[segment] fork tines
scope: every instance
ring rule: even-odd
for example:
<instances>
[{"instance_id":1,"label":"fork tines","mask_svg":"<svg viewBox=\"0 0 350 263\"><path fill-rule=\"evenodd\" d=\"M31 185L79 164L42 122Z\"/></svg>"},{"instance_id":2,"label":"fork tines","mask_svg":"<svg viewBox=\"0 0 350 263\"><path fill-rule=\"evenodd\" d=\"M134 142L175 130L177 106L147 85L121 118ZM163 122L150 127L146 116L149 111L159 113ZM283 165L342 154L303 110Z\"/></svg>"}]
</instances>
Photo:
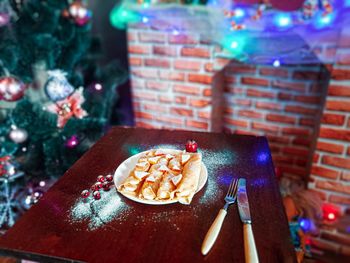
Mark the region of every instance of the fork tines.
<instances>
[{"instance_id":1,"label":"fork tines","mask_svg":"<svg viewBox=\"0 0 350 263\"><path fill-rule=\"evenodd\" d=\"M237 190L238 186L238 179L233 178L231 181L228 191L226 196L228 197L232 197L236 195Z\"/></svg>"}]
</instances>

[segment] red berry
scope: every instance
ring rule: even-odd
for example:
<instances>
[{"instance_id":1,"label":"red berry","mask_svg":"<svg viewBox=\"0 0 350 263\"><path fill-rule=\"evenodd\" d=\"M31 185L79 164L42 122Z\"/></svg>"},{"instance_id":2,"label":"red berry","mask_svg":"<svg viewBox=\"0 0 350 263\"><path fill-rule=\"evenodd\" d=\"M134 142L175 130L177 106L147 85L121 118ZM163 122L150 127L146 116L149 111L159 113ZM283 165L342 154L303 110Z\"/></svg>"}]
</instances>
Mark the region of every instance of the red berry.
<instances>
[{"instance_id":1,"label":"red berry","mask_svg":"<svg viewBox=\"0 0 350 263\"><path fill-rule=\"evenodd\" d=\"M101 197L100 192L98 191L94 191L93 194L93 196L95 200L99 200Z\"/></svg>"},{"instance_id":2,"label":"red berry","mask_svg":"<svg viewBox=\"0 0 350 263\"><path fill-rule=\"evenodd\" d=\"M110 189L110 185L112 185L108 182L104 182L103 185L104 192L105 191L109 191Z\"/></svg>"},{"instance_id":3,"label":"red berry","mask_svg":"<svg viewBox=\"0 0 350 263\"><path fill-rule=\"evenodd\" d=\"M91 191L93 192L98 190L97 186L95 185L97 184L93 184L90 188Z\"/></svg>"},{"instance_id":4,"label":"red berry","mask_svg":"<svg viewBox=\"0 0 350 263\"><path fill-rule=\"evenodd\" d=\"M105 179L103 175L99 175L97 178L97 182L101 182L101 183L105 182Z\"/></svg>"},{"instance_id":5,"label":"red berry","mask_svg":"<svg viewBox=\"0 0 350 263\"><path fill-rule=\"evenodd\" d=\"M106 179L109 183L110 182L113 180L113 176L110 174L109 173L106 177Z\"/></svg>"},{"instance_id":6,"label":"red berry","mask_svg":"<svg viewBox=\"0 0 350 263\"><path fill-rule=\"evenodd\" d=\"M100 182L96 182L98 183L95 183L95 187L97 187L94 189L98 190L102 188L103 186L104 185Z\"/></svg>"},{"instance_id":7,"label":"red berry","mask_svg":"<svg viewBox=\"0 0 350 263\"><path fill-rule=\"evenodd\" d=\"M81 194L82 198L86 198L89 197L90 193L89 190L83 190Z\"/></svg>"},{"instance_id":8,"label":"red berry","mask_svg":"<svg viewBox=\"0 0 350 263\"><path fill-rule=\"evenodd\" d=\"M197 146L198 146L196 142L197 141L192 140L188 140L186 144L186 151L189 152L197 152Z\"/></svg>"}]
</instances>

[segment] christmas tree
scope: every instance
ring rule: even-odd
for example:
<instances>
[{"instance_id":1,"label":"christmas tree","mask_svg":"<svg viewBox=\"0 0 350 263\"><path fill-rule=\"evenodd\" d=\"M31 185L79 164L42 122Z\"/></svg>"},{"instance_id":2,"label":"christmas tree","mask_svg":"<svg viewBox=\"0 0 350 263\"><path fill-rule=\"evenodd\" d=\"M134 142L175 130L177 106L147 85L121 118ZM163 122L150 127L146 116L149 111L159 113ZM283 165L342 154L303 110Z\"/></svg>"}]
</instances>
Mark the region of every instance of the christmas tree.
<instances>
[{"instance_id":1,"label":"christmas tree","mask_svg":"<svg viewBox=\"0 0 350 263\"><path fill-rule=\"evenodd\" d=\"M101 68L97 63L101 54L99 42L91 36L92 13L86 6L85 2L77 0L30 0L26 1L0 0L0 166L0 228L7 228L14 224L17 215L39 199L48 183L53 181L63 174L104 132L111 116L111 111L116 100L115 89L126 77L124 70L115 62Z\"/></svg>"}]
</instances>

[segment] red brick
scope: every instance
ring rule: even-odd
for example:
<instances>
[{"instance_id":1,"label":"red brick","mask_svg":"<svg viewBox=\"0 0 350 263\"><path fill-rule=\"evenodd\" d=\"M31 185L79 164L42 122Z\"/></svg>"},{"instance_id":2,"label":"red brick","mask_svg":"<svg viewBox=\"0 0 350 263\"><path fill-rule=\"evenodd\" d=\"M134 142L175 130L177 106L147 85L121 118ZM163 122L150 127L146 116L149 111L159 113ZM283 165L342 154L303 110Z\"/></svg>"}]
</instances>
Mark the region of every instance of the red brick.
<instances>
[{"instance_id":1,"label":"red brick","mask_svg":"<svg viewBox=\"0 0 350 263\"><path fill-rule=\"evenodd\" d=\"M326 105L326 109L330 110L341 111L350 112L350 101L341 100L333 101L327 100Z\"/></svg>"},{"instance_id":2,"label":"red brick","mask_svg":"<svg viewBox=\"0 0 350 263\"><path fill-rule=\"evenodd\" d=\"M237 74L255 74L256 70L256 67L254 66L239 64L229 64L226 69L228 71L226 72Z\"/></svg>"},{"instance_id":3,"label":"red brick","mask_svg":"<svg viewBox=\"0 0 350 263\"><path fill-rule=\"evenodd\" d=\"M288 70L280 68L276 68L264 67L260 69L260 75L263 75L275 77L282 77L287 78L288 76Z\"/></svg>"},{"instance_id":4,"label":"red brick","mask_svg":"<svg viewBox=\"0 0 350 263\"><path fill-rule=\"evenodd\" d=\"M342 171L341 180L348 182L350 181L350 172Z\"/></svg>"},{"instance_id":5,"label":"red brick","mask_svg":"<svg viewBox=\"0 0 350 263\"><path fill-rule=\"evenodd\" d=\"M240 129L237 129L233 132L236 134L243 135L258 136L258 133L250 131L248 131Z\"/></svg>"},{"instance_id":6,"label":"red brick","mask_svg":"<svg viewBox=\"0 0 350 263\"><path fill-rule=\"evenodd\" d=\"M198 107L200 108L205 107L211 104L211 102L207 100L203 100L199 99L200 100L190 99L189 104L194 107Z\"/></svg>"},{"instance_id":7,"label":"red brick","mask_svg":"<svg viewBox=\"0 0 350 263\"><path fill-rule=\"evenodd\" d=\"M350 169L350 163L349 158L345 158L333 156L323 156L322 161L322 163L332 166L334 166L336 167Z\"/></svg>"},{"instance_id":8,"label":"red brick","mask_svg":"<svg viewBox=\"0 0 350 263\"><path fill-rule=\"evenodd\" d=\"M298 137L294 138L292 142L294 146L295 145L299 145L303 146L310 147L311 143L311 140L307 138L301 137Z\"/></svg>"},{"instance_id":9,"label":"red brick","mask_svg":"<svg viewBox=\"0 0 350 263\"><path fill-rule=\"evenodd\" d=\"M220 68L220 69L225 67L229 64L231 60L226 58L216 58L214 64L215 62L216 67Z\"/></svg>"},{"instance_id":10,"label":"red brick","mask_svg":"<svg viewBox=\"0 0 350 263\"><path fill-rule=\"evenodd\" d=\"M188 77L188 81L191 82L205 84L211 84L212 82L212 77L208 75L196 74L189 74Z\"/></svg>"},{"instance_id":11,"label":"red brick","mask_svg":"<svg viewBox=\"0 0 350 263\"><path fill-rule=\"evenodd\" d=\"M333 181L316 181L316 188L332 191L341 193L350 194L350 185L345 185L345 184Z\"/></svg>"},{"instance_id":12,"label":"red brick","mask_svg":"<svg viewBox=\"0 0 350 263\"><path fill-rule=\"evenodd\" d=\"M136 127L146 128L148 129L161 128L158 126L154 125L144 122L137 120L134 122L136 123Z\"/></svg>"},{"instance_id":13,"label":"red brick","mask_svg":"<svg viewBox=\"0 0 350 263\"><path fill-rule=\"evenodd\" d=\"M338 54L338 57L337 64L342 65L350 65L350 54L346 53L344 54Z\"/></svg>"},{"instance_id":14,"label":"red brick","mask_svg":"<svg viewBox=\"0 0 350 263\"><path fill-rule=\"evenodd\" d=\"M244 128L248 128L249 124L249 122L244 120L234 119L226 117L224 119L224 123L227 124L229 124L235 126Z\"/></svg>"},{"instance_id":15,"label":"red brick","mask_svg":"<svg viewBox=\"0 0 350 263\"><path fill-rule=\"evenodd\" d=\"M350 80L350 70L342 69L333 69L332 74L332 79L337 80Z\"/></svg>"},{"instance_id":16,"label":"red brick","mask_svg":"<svg viewBox=\"0 0 350 263\"><path fill-rule=\"evenodd\" d=\"M347 155L350 155L350 145L347 149Z\"/></svg>"},{"instance_id":17,"label":"red brick","mask_svg":"<svg viewBox=\"0 0 350 263\"><path fill-rule=\"evenodd\" d=\"M204 58L208 58L210 57L210 53L208 49L204 48L197 48L187 47L183 47L181 50L181 54L182 56L197 57Z\"/></svg>"},{"instance_id":18,"label":"red brick","mask_svg":"<svg viewBox=\"0 0 350 263\"><path fill-rule=\"evenodd\" d=\"M293 96L292 95L288 93L281 92L279 93L278 94L278 99L281 100L288 101L292 100Z\"/></svg>"},{"instance_id":19,"label":"red brick","mask_svg":"<svg viewBox=\"0 0 350 263\"><path fill-rule=\"evenodd\" d=\"M290 138L291 137L285 137L281 136L269 135L271 134L267 135L268 141L271 142L286 144L289 144Z\"/></svg>"},{"instance_id":20,"label":"red brick","mask_svg":"<svg viewBox=\"0 0 350 263\"><path fill-rule=\"evenodd\" d=\"M317 150L325 152L336 153L341 154L343 152L344 148L344 146L339 144L331 143L326 142L318 141L317 146L316 145Z\"/></svg>"},{"instance_id":21,"label":"red brick","mask_svg":"<svg viewBox=\"0 0 350 263\"><path fill-rule=\"evenodd\" d=\"M338 140L345 141L350 141L350 130L348 130L329 128L321 127L319 136L322 138L326 138Z\"/></svg>"},{"instance_id":22,"label":"red brick","mask_svg":"<svg viewBox=\"0 0 350 263\"><path fill-rule=\"evenodd\" d=\"M154 118L154 116L152 114L144 112L135 111L134 114L134 115L136 118L147 119L153 120Z\"/></svg>"},{"instance_id":23,"label":"red brick","mask_svg":"<svg viewBox=\"0 0 350 263\"><path fill-rule=\"evenodd\" d=\"M137 34L133 32L130 32L130 30L127 34L128 42L133 42L137 40Z\"/></svg>"},{"instance_id":24,"label":"red brick","mask_svg":"<svg viewBox=\"0 0 350 263\"><path fill-rule=\"evenodd\" d=\"M200 95L201 93L201 89L198 87L192 86L178 85L174 85L173 87L173 91L179 93L189 94L196 95Z\"/></svg>"},{"instance_id":25,"label":"red brick","mask_svg":"<svg viewBox=\"0 0 350 263\"><path fill-rule=\"evenodd\" d=\"M151 79L153 79L158 77L157 70L153 69L133 69L132 71L132 75L142 78Z\"/></svg>"},{"instance_id":26,"label":"red brick","mask_svg":"<svg viewBox=\"0 0 350 263\"><path fill-rule=\"evenodd\" d=\"M167 82L159 82L151 81L147 81L146 84L146 86L148 89L162 91L166 91L170 88L169 87Z\"/></svg>"},{"instance_id":27,"label":"red brick","mask_svg":"<svg viewBox=\"0 0 350 263\"><path fill-rule=\"evenodd\" d=\"M197 44L198 42L197 38L196 40L192 35L186 35L183 34L179 35L169 35L169 42L172 44Z\"/></svg>"},{"instance_id":28,"label":"red brick","mask_svg":"<svg viewBox=\"0 0 350 263\"><path fill-rule=\"evenodd\" d=\"M161 70L159 76L160 74L160 79L164 79L174 81L184 81L185 79L185 74L183 73L177 72L173 72Z\"/></svg>"},{"instance_id":29,"label":"red brick","mask_svg":"<svg viewBox=\"0 0 350 263\"><path fill-rule=\"evenodd\" d=\"M142 64L142 59L140 58L134 57L130 57L129 60L129 64L132 66L141 66Z\"/></svg>"},{"instance_id":30,"label":"red brick","mask_svg":"<svg viewBox=\"0 0 350 263\"><path fill-rule=\"evenodd\" d=\"M344 96L350 97L350 88L349 86L331 85L328 88L328 95L331 96L337 96L346 97Z\"/></svg>"},{"instance_id":31,"label":"red brick","mask_svg":"<svg viewBox=\"0 0 350 263\"><path fill-rule=\"evenodd\" d=\"M264 115L261 113L257 111L251 110L240 110L238 113L239 116L244 117L259 119L263 118Z\"/></svg>"},{"instance_id":32,"label":"red brick","mask_svg":"<svg viewBox=\"0 0 350 263\"><path fill-rule=\"evenodd\" d=\"M273 158L274 163L281 164L288 164L293 163L294 160L295 159L289 156L281 155L274 155Z\"/></svg>"},{"instance_id":33,"label":"red brick","mask_svg":"<svg viewBox=\"0 0 350 263\"><path fill-rule=\"evenodd\" d=\"M315 115L318 111L317 109L314 109L300 106L288 105L285 107L285 111L287 112L303 114L311 115Z\"/></svg>"},{"instance_id":34,"label":"red brick","mask_svg":"<svg viewBox=\"0 0 350 263\"><path fill-rule=\"evenodd\" d=\"M305 135L306 136L310 134L310 130L308 129L303 128L289 127L284 127L286 128L282 128L282 133L288 135L286 134L291 135L303 135L301 136Z\"/></svg>"},{"instance_id":35,"label":"red brick","mask_svg":"<svg viewBox=\"0 0 350 263\"><path fill-rule=\"evenodd\" d=\"M143 32L139 33L139 39L141 42L150 43L165 43L166 37L166 35L162 33L148 32Z\"/></svg>"},{"instance_id":36,"label":"red brick","mask_svg":"<svg viewBox=\"0 0 350 263\"><path fill-rule=\"evenodd\" d=\"M314 189L308 189L308 191L309 191L316 194L317 195L321 198L321 200L325 201L327 198L327 194L323 191L318 191Z\"/></svg>"},{"instance_id":37,"label":"red brick","mask_svg":"<svg viewBox=\"0 0 350 263\"><path fill-rule=\"evenodd\" d=\"M150 48L148 46L140 45L128 45L128 52L131 54L150 54Z\"/></svg>"},{"instance_id":38,"label":"red brick","mask_svg":"<svg viewBox=\"0 0 350 263\"><path fill-rule=\"evenodd\" d=\"M255 89L248 89L247 92L247 96L251 97L268 98L275 98L275 94L271 92L262 91Z\"/></svg>"},{"instance_id":39,"label":"red brick","mask_svg":"<svg viewBox=\"0 0 350 263\"><path fill-rule=\"evenodd\" d=\"M170 61L165 59L152 59L148 58L150 59L145 59L144 62L146 66L154 67L169 68L170 66Z\"/></svg>"},{"instance_id":40,"label":"red brick","mask_svg":"<svg viewBox=\"0 0 350 263\"><path fill-rule=\"evenodd\" d=\"M306 88L306 84L305 83L291 82L279 80L276 80L272 81L272 87L276 88L289 90L301 92L305 92Z\"/></svg>"},{"instance_id":41,"label":"red brick","mask_svg":"<svg viewBox=\"0 0 350 263\"><path fill-rule=\"evenodd\" d=\"M295 71L293 74L293 78L299 80L319 80L320 76L320 74L319 72L311 71Z\"/></svg>"},{"instance_id":42,"label":"red brick","mask_svg":"<svg viewBox=\"0 0 350 263\"><path fill-rule=\"evenodd\" d=\"M214 72L215 71L214 68L214 64L212 63L205 63L204 68L206 72Z\"/></svg>"},{"instance_id":43,"label":"red brick","mask_svg":"<svg viewBox=\"0 0 350 263\"><path fill-rule=\"evenodd\" d=\"M327 168L326 168L322 166L313 165L311 170L311 174L326 178L330 179L334 179L334 180L338 178L340 174L340 172L338 171Z\"/></svg>"},{"instance_id":44,"label":"red brick","mask_svg":"<svg viewBox=\"0 0 350 263\"><path fill-rule=\"evenodd\" d=\"M211 119L211 113L206 111L198 111L197 114L199 118L206 119L208 120Z\"/></svg>"},{"instance_id":45,"label":"red brick","mask_svg":"<svg viewBox=\"0 0 350 263\"><path fill-rule=\"evenodd\" d=\"M268 86L269 85L269 81L265 79L261 78L247 77L242 77L241 79L241 83L247 85L265 86Z\"/></svg>"},{"instance_id":46,"label":"red brick","mask_svg":"<svg viewBox=\"0 0 350 263\"><path fill-rule=\"evenodd\" d=\"M315 119L304 118L300 118L299 123L301 126L305 126L314 127L316 122Z\"/></svg>"},{"instance_id":47,"label":"red brick","mask_svg":"<svg viewBox=\"0 0 350 263\"><path fill-rule=\"evenodd\" d=\"M276 114L267 114L266 116L266 120L268 121L284 123L294 124L296 121L296 119L297 118L284 115Z\"/></svg>"},{"instance_id":48,"label":"red brick","mask_svg":"<svg viewBox=\"0 0 350 263\"><path fill-rule=\"evenodd\" d=\"M270 132L277 133L279 129L279 126L278 126L267 124L255 122L254 121L252 127L253 129L262 130L268 132Z\"/></svg>"},{"instance_id":49,"label":"red brick","mask_svg":"<svg viewBox=\"0 0 350 263\"><path fill-rule=\"evenodd\" d=\"M344 124L345 120L345 116L343 115L338 114L324 113L322 117L322 118L321 122L325 124L340 125L340 126Z\"/></svg>"},{"instance_id":50,"label":"red brick","mask_svg":"<svg viewBox=\"0 0 350 263\"><path fill-rule=\"evenodd\" d=\"M156 120L160 122L166 123L168 124L177 125L181 127L183 127L183 120L181 118L177 118L173 116L170 118L171 117L156 116Z\"/></svg>"},{"instance_id":51,"label":"red brick","mask_svg":"<svg viewBox=\"0 0 350 263\"><path fill-rule=\"evenodd\" d=\"M175 102L178 104L187 104L187 97L183 96L176 96L175 98Z\"/></svg>"},{"instance_id":52,"label":"red brick","mask_svg":"<svg viewBox=\"0 0 350 263\"><path fill-rule=\"evenodd\" d=\"M277 155L277 153L279 153L281 149L280 145L278 145L270 144L269 147L271 151L273 156Z\"/></svg>"},{"instance_id":53,"label":"red brick","mask_svg":"<svg viewBox=\"0 0 350 263\"><path fill-rule=\"evenodd\" d=\"M200 129L207 130L208 128L208 124L207 122L195 121L187 120L186 122L186 126L195 128Z\"/></svg>"},{"instance_id":54,"label":"red brick","mask_svg":"<svg viewBox=\"0 0 350 263\"><path fill-rule=\"evenodd\" d=\"M157 100L157 96L155 94L151 93L142 92L138 91L137 93L133 93L133 98L142 100L155 101Z\"/></svg>"},{"instance_id":55,"label":"red brick","mask_svg":"<svg viewBox=\"0 0 350 263\"><path fill-rule=\"evenodd\" d=\"M350 205L350 197L348 196L343 196L335 195L331 194L328 200L329 200L329 202L345 205ZM347 239L350 244L350 240L348 236L346 237L349 239Z\"/></svg>"},{"instance_id":56,"label":"red brick","mask_svg":"<svg viewBox=\"0 0 350 263\"><path fill-rule=\"evenodd\" d=\"M202 63L197 61L187 60L175 60L175 61L174 65L175 69L186 70L199 71L201 67Z\"/></svg>"},{"instance_id":57,"label":"red brick","mask_svg":"<svg viewBox=\"0 0 350 263\"><path fill-rule=\"evenodd\" d=\"M305 169L298 167L281 166L280 165L280 169L283 174L286 173L300 176L304 177L307 176L307 171Z\"/></svg>"},{"instance_id":58,"label":"red brick","mask_svg":"<svg viewBox=\"0 0 350 263\"><path fill-rule=\"evenodd\" d=\"M252 105L252 101L248 99L240 99L236 98L234 99L233 100L233 104L237 105L250 107Z\"/></svg>"},{"instance_id":59,"label":"red brick","mask_svg":"<svg viewBox=\"0 0 350 263\"><path fill-rule=\"evenodd\" d=\"M171 102L172 102L172 98L168 96L162 95L160 95L159 98L159 102L167 104Z\"/></svg>"},{"instance_id":60,"label":"red brick","mask_svg":"<svg viewBox=\"0 0 350 263\"><path fill-rule=\"evenodd\" d=\"M167 111L167 107L163 105L151 104L147 104L143 103L143 108L148 111L151 111L157 113L161 112L162 113L166 113Z\"/></svg>"},{"instance_id":61,"label":"red brick","mask_svg":"<svg viewBox=\"0 0 350 263\"><path fill-rule=\"evenodd\" d=\"M231 108L227 106L223 108L224 115L225 114L227 114L232 115L234 112L235 111Z\"/></svg>"},{"instance_id":62,"label":"red brick","mask_svg":"<svg viewBox=\"0 0 350 263\"><path fill-rule=\"evenodd\" d=\"M240 95L244 94L244 90L245 91L243 88L235 87L226 87L228 86L224 87L224 91L230 93L234 94L235 95Z\"/></svg>"},{"instance_id":63,"label":"red brick","mask_svg":"<svg viewBox=\"0 0 350 263\"><path fill-rule=\"evenodd\" d=\"M193 110L187 109L176 107L172 107L170 110L172 114L183 116L193 116Z\"/></svg>"},{"instance_id":64,"label":"red brick","mask_svg":"<svg viewBox=\"0 0 350 263\"><path fill-rule=\"evenodd\" d=\"M211 88L207 88L203 90L203 96L207 97L211 97L212 93L212 89Z\"/></svg>"},{"instance_id":65,"label":"red brick","mask_svg":"<svg viewBox=\"0 0 350 263\"><path fill-rule=\"evenodd\" d=\"M175 56L177 55L177 51L176 47L164 46L153 46L153 54L157 55L166 56Z\"/></svg>"},{"instance_id":66,"label":"red brick","mask_svg":"<svg viewBox=\"0 0 350 263\"><path fill-rule=\"evenodd\" d=\"M300 102L314 104L319 104L321 101L321 97L319 96L305 96L299 95L301 96L295 96L294 99L295 101Z\"/></svg>"},{"instance_id":67,"label":"red brick","mask_svg":"<svg viewBox=\"0 0 350 263\"><path fill-rule=\"evenodd\" d=\"M313 163L318 163L319 159L320 159L320 155L318 153L314 153L313 158Z\"/></svg>"},{"instance_id":68,"label":"red brick","mask_svg":"<svg viewBox=\"0 0 350 263\"><path fill-rule=\"evenodd\" d=\"M309 155L309 150L297 148L295 147L290 147L286 146L288 147L284 147L282 151L284 154L289 155L303 157L301 156L306 157Z\"/></svg>"},{"instance_id":69,"label":"red brick","mask_svg":"<svg viewBox=\"0 0 350 263\"><path fill-rule=\"evenodd\" d=\"M231 75L229 76L225 75L224 79L224 83L227 84L236 84L236 79L235 77Z\"/></svg>"},{"instance_id":70,"label":"red brick","mask_svg":"<svg viewBox=\"0 0 350 263\"><path fill-rule=\"evenodd\" d=\"M282 109L282 105L278 103L269 102L265 102L257 101L255 107L259 109L278 110L276 111L278 111Z\"/></svg>"}]
</instances>

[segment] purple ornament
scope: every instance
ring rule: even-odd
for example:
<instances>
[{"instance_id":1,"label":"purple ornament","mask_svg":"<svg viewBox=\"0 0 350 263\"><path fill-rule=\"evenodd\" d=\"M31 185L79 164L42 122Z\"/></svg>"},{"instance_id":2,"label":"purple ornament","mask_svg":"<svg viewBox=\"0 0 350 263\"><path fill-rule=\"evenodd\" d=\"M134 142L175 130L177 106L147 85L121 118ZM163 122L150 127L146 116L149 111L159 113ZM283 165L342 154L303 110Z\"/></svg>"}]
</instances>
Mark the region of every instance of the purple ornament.
<instances>
[{"instance_id":1,"label":"purple ornament","mask_svg":"<svg viewBox=\"0 0 350 263\"><path fill-rule=\"evenodd\" d=\"M67 148L71 148L71 149L76 147L79 143L79 139L78 139L77 135L73 135L67 139L65 145Z\"/></svg>"}]
</instances>

